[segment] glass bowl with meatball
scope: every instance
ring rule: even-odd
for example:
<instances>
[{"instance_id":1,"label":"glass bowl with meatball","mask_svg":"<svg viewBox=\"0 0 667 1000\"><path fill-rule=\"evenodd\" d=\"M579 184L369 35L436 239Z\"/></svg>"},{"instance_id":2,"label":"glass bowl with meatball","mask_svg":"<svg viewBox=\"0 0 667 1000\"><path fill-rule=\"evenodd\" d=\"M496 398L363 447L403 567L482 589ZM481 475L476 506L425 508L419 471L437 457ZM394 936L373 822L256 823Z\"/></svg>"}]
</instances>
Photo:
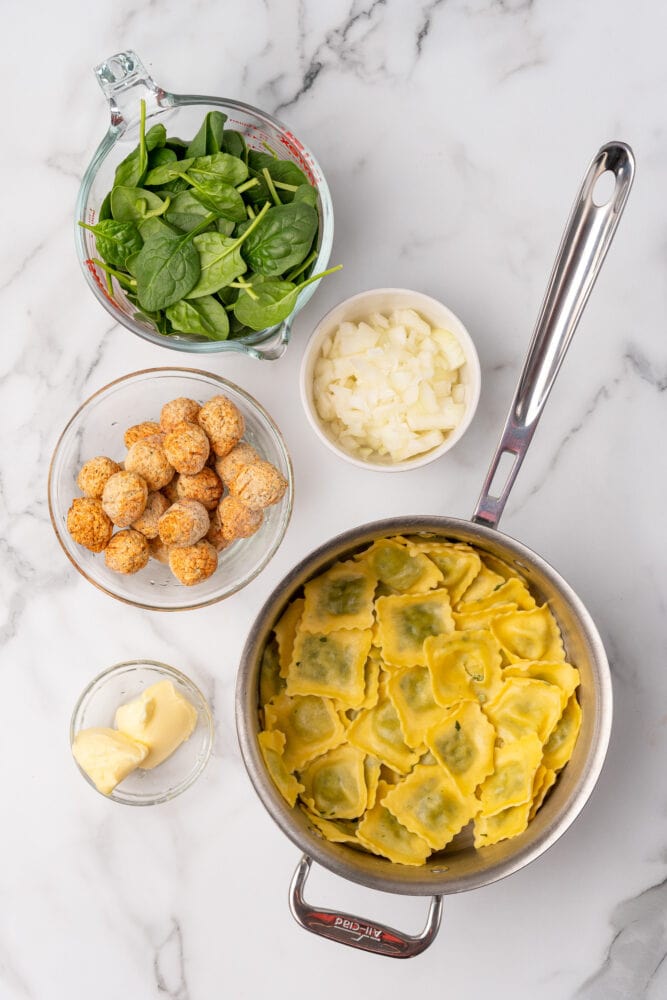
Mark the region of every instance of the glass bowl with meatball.
<instances>
[{"instance_id":1,"label":"glass bowl with meatball","mask_svg":"<svg viewBox=\"0 0 667 1000\"><path fill-rule=\"evenodd\" d=\"M280 431L264 408L240 387L222 377L195 369L157 368L132 373L105 386L88 399L71 418L58 440L49 469L48 496L52 525L65 554L87 580L114 598L148 610L175 611L207 606L240 590L260 573L280 545L292 513L293 477L290 458Z\"/></svg>"}]
</instances>

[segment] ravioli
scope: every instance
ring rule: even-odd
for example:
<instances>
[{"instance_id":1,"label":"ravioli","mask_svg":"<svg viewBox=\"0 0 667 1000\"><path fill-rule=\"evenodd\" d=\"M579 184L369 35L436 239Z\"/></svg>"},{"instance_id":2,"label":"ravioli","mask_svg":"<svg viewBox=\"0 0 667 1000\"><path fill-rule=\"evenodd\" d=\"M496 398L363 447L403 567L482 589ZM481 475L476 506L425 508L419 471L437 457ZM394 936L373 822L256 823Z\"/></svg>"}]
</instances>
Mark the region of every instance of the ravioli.
<instances>
[{"instance_id":1,"label":"ravioli","mask_svg":"<svg viewBox=\"0 0 667 1000\"><path fill-rule=\"evenodd\" d=\"M441 571L425 554L418 552L410 552L403 539L381 539L376 542L358 558L368 563L379 581L393 591L400 593L424 592L438 586L444 580Z\"/></svg>"},{"instance_id":2,"label":"ravioli","mask_svg":"<svg viewBox=\"0 0 667 1000\"><path fill-rule=\"evenodd\" d=\"M482 816L492 816L508 808L530 802L532 798L533 780L542 756L542 743L533 732L521 738L494 749L494 771L482 784L479 794Z\"/></svg>"},{"instance_id":3,"label":"ravioli","mask_svg":"<svg viewBox=\"0 0 667 1000\"><path fill-rule=\"evenodd\" d=\"M314 813L302 804L301 808L311 824L321 833L326 840L333 843L341 843L358 844L356 833L357 829L357 823L347 820L331 820L325 819Z\"/></svg>"},{"instance_id":4,"label":"ravioli","mask_svg":"<svg viewBox=\"0 0 667 1000\"><path fill-rule=\"evenodd\" d=\"M543 763L546 768L557 771L564 767L572 755L582 721L582 711L575 695L573 693L562 715L544 748L544 756Z\"/></svg>"},{"instance_id":5,"label":"ravioli","mask_svg":"<svg viewBox=\"0 0 667 1000\"><path fill-rule=\"evenodd\" d=\"M533 788L533 798L530 806L529 821L533 819L535 815L542 805L548 792L556 781L557 775L555 771L547 768L542 763L538 768L534 779Z\"/></svg>"},{"instance_id":6,"label":"ravioli","mask_svg":"<svg viewBox=\"0 0 667 1000\"><path fill-rule=\"evenodd\" d=\"M424 863L431 852L429 844L422 838L407 830L382 804L382 797L387 792L384 783L380 782L377 801L372 809L368 810L357 828L357 837L360 843L372 852L383 856L394 862L406 865L420 865Z\"/></svg>"},{"instance_id":7,"label":"ravioli","mask_svg":"<svg viewBox=\"0 0 667 1000\"><path fill-rule=\"evenodd\" d=\"M448 590L452 604L456 603L478 574L481 567L481 559L474 549L465 544L434 541L410 541L409 546L411 552L421 552L427 555L442 573L444 587Z\"/></svg>"},{"instance_id":8,"label":"ravioli","mask_svg":"<svg viewBox=\"0 0 667 1000\"><path fill-rule=\"evenodd\" d=\"M302 616L305 602L303 598L298 598L290 603L273 629L277 643L281 677L286 677L288 668L291 661L295 639L300 620Z\"/></svg>"},{"instance_id":9,"label":"ravioli","mask_svg":"<svg viewBox=\"0 0 667 1000\"><path fill-rule=\"evenodd\" d=\"M428 637L453 632L454 628L448 591L440 588L427 594L419 594L381 597L376 601L378 624L378 640L382 650L383 659L390 665L400 667L404 666L425 665L424 642Z\"/></svg>"},{"instance_id":10,"label":"ravioli","mask_svg":"<svg viewBox=\"0 0 667 1000\"><path fill-rule=\"evenodd\" d=\"M489 608L474 612L467 612L464 605L459 612L453 612L453 616L455 624L457 630L462 631L485 629L490 628L492 622L501 615L505 615L518 609L516 603L506 603L501 605L494 605Z\"/></svg>"},{"instance_id":11,"label":"ravioli","mask_svg":"<svg viewBox=\"0 0 667 1000\"><path fill-rule=\"evenodd\" d=\"M447 715L431 728L426 737L426 744L436 761L446 769L464 795L469 794L494 771L494 750L496 731L482 711L478 703L471 701L462 701L450 709Z\"/></svg>"},{"instance_id":12,"label":"ravioli","mask_svg":"<svg viewBox=\"0 0 667 1000\"><path fill-rule=\"evenodd\" d=\"M535 600L523 583L516 578L512 578L503 582L487 595L474 601L468 601L462 610L467 614L472 614L494 608L504 604L514 604L522 610L531 609L536 606Z\"/></svg>"},{"instance_id":13,"label":"ravioli","mask_svg":"<svg viewBox=\"0 0 667 1000\"><path fill-rule=\"evenodd\" d=\"M561 692L562 709L564 709L569 699L580 683L579 671L567 662L525 661L517 661L503 670L503 678L519 677L530 678L544 681L558 687Z\"/></svg>"},{"instance_id":14,"label":"ravioli","mask_svg":"<svg viewBox=\"0 0 667 1000\"><path fill-rule=\"evenodd\" d=\"M370 755L366 755L364 763L364 774L367 792L367 808L371 809L375 803L381 774L381 764L380 760Z\"/></svg>"},{"instance_id":15,"label":"ravioli","mask_svg":"<svg viewBox=\"0 0 667 1000\"><path fill-rule=\"evenodd\" d=\"M347 731L347 738L350 743L366 753L373 755L393 769L401 773L407 773L418 760L418 755L405 743L398 715L394 706L388 698L382 698L373 709L364 711L351 723Z\"/></svg>"},{"instance_id":16,"label":"ravioli","mask_svg":"<svg viewBox=\"0 0 667 1000\"><path fill-rule=\"evenodd\" d=\"M345 729L334 707L333 701L313 695L292 697L282 693L265 706L265 728L270 731L277 730L285 736L284 759L289 771L300 770L312 759L341 744L345 738Z\"/></svg>"},{"instance_id":17,"label":"ravioli","mask_svg":"<svg viewBox=\"0 0 667 1000\"><path fill-rule=\"evenodd\" d=\"M491 816L480 815L476 818L474 826L474 845L477 849L495 844L503 840L519 835L527 829L531 804L529 800L528 802L505 809Z\"/></svg>"},{"instance_id":18,"label":"ravioli","mask_svg":"<svg viewBox=\"0 0 667 1000\"><path fill-rule=\"evenodd\" d=\"M259 683L259 699L262 706L285 690L285 681L280 675L280 667L278 646L275 640L271 640L264 649L261 661Z\"/></svg>"},{"instance_id":19,"label":"ravioli","mask_svg":"<svg viewBox=\"0 0 667 1000\"><path fill-rule=\"evenodd\" d=\"M412 748L419 748L424 744L426 733L442 716L442 706L435 702L428 667L417 666L401 669L391 675L388 682L388 692L397 712L405 742Z\"/></svg>"},{"instance_id":20,"label":"ravioli","mask_svg":"<svg viewBox=\"0 0 667 1000\"><path fill-rule=\"evenodd\" d=\"M484 706L484 711L495 727L500 737L506 741L520 738L528 733L535 733L542 744L546 742L561 716L562 711L561 688L543 681L527 678L512 678L504 681L500 691L494 699Z\"/></svg>"},{"instance_id":21,"label":"ravioli","mask_svg":"<svg viewBox=\"0 0 667 1000\"><path fill-rule=\"evenodd\" d=\"M371 644L371 631L366 630L344 629L327 633L314 633L300 632L296 637L292 660L287 671L287 691L288 695L311 694L334 698L343 705L353 708L362 705L365 695L365 666Z\"/></svg>"},{"instance_id":22,"label":"ravioli","mask_svg":"<svg viewBox=\"0 0 667 1000\"><path fill-rule=\"evenodd\" d=\"M458 601L457 608L463 610L462 607L465 603L478 600L487 596L504 583L505 578L489 569L483 562L477 575Z\"/></svg>"},{"instance_id":23,"label":"ravioli","mask_svg":"<svg viewBox=\"0 0 667 1000\"><path fill-rule=\"evenodd\" d=\"M331 750L314 760L300 774L300 779L304 787L301 796L304 803L316 814L326 819L354 819L362 815L367 806L367 789L364 771L364 754L352 746L344 745Z\"/></svg>"},{"instance_id":24,"label":"ravioli","mask_svg":"<svg viewBox=\"0 0 667 1000\"><path fill-rule=\"evenodd\" d=\"M426 841L432 850L438 851L444 848L453 838L479 811L480 805L474 795L464 795L452 777L442 767L418 764L408 777L387 792L382 803L403 826Z\"/></svg>"},{"instance_id":25,"label":"ravioli","mask_svg":"<svg viewBox=\"0 0 667 1000\"><path fill-rule=\"evenodd\" d=\"M259 746L268 771L276 787L288 804L293 807L299 794L304 791L304 786L300 784L286 766L283 754L286 740L283 733L276 730L271 732L263 731L258 734Z\"/></svg>"},{"instance_id":26,"label":"ravioli","mask_svg":"<svg viewBox=\"0 0 667 1000\"><path fill-rule=\"evenodd\" d=\"M559 627L546 604L531 610L513 611L496 618L491 624L491 628L510 661L529 660L564 661L565 655Z\"/></svg>"},{"instance_id":27,"label":"ravioli","mask_svg":"<svg viewBox=\"0 0 667 1000\"><path fill-rule=\"evenodd\" d=\"M430 638L424 643L425 655L430 673L435 700L445 708L462 700L489 701L499 691L502 683L500 648L489 630L472 630L463 633L457 632Z\"/></svg>"},{"instance_id":28,"label":"ravioli","mask_svg":"<svg viewBox=\"0 0 667 1000\"><path fill-rule=\"evenodd\" d=\"M325 634L342 629L370 629L374 624L373 601L377 579L366 564L353 560L336 564L325 573L308 582L304 588L304 606L301 631L321 634Z\"/></svg>"}]
</instances>

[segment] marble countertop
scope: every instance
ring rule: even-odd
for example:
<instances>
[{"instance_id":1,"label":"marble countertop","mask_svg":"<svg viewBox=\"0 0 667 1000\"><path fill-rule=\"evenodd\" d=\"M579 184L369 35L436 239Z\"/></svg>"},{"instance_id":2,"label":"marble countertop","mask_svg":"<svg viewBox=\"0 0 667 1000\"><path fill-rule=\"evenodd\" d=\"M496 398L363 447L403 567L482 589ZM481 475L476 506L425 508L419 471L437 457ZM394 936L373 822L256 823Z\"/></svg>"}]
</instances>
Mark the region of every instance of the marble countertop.
<instances>
[{"instance_id":1,"label":"marble countertop","mask_svg":"<svg viewBox=\"0 0 667 1000\"><path fill-rule=\"evenodd\" d=\"M629 4L568 0L333 0L326 4L281 0L97 5L67 0L59 5L13 5L5 11L4 237L1 252L0 450L2 707L0 733L4 795L0 832L0 996L5 1000L118 1000L364 996L386 1000L432 995L503 1000L657 1000L667 994L666 708L664 528L667 262L665 236L667 11L657 0ZM488 888L446 899L441 934L427 953L409 963L393 963L318 940L298 927L287 910L287 887L299 856L262 807L244 771L235 736L233 701L236 668L245 635L266 595L296 561L329 535L377 517L408 512L469 516L498 436L571 203L589 160L604 140L629 141L637 156L637 178L623 219L508 506L502 528L546 557L581 595L603 634L612 667L616 714L606 766L588 807L561 840L535 864ZM73 204L83 171L107 126L106 108L90 67L127 47L135 49L157 80L172 91L221 94L255 104L287 121L315 152L331 185L337 226L332 261L344 264L298 316L288 353L275 364L215 355L204 363L258 396L283 430L295 462L296 506L285 541L265 573L243 591L217 607L170 616L137 611L99 593L69 566L50 527L46 495L47 465L59 431L80 402L108 381L137 368L198 361L145 343L113 324L82 280L72 241ZM464 320L479 349L484 387L475 423L455 451L423 470L391 477L357 471L325 451L304 420L297 391L298 366L310 330L328 307L356 291L382 285L414 287L444 300ZM67 725L76 697L91 678L111 663L141 656L163 660L192 675L212 701L216 722L215 753L199 783L171 803L148 809L125 808L94 794L70 759ZM415 931L423 923L426 901L374 893L317 870L308 884L312 899Z\"/></svg>"}]
</instances>

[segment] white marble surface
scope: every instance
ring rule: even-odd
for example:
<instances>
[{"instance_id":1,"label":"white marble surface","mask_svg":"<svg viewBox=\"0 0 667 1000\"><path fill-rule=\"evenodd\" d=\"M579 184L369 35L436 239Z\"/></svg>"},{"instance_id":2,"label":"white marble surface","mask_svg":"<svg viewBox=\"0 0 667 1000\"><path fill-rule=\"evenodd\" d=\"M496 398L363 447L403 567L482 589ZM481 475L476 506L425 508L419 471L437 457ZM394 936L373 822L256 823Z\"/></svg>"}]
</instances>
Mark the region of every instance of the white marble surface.
<instances>
[{"instance_id":1,"label":"white marble surface","mask_svg":"<svg viewBox=\"0 0 667 1000\"><path fill-rule=\"evenodd\" d=\"M56 5L9 4L4 11L4 197L0 284L2 324L0 456L3 809L0 821L0 996L5 1000L297 998L445 996L523 1000L657 1000L667 994L666 745L664 454L666 363L665 112L667 12L659 0L551 0L331 0L327 3L247 0L96 4L66 0ZM527 869L492 887L446 900L442 932L429 952L409 963L392 963L320 941L297 927L287 911L286 889L298 855L260 806L236 750L233 709L235 671L246 630L272 585L314 545L344 527L402 511L469 515L505 412L572 198L591 154L610 137L630 141L638 158L637 184L510 503L503 527L549 559L582 596L600 626L612 663L616 703L611 747L599 787L579 820L547 855ZM331 183L337 220L333 260L344 263L299 317L287 356L273 365L227 356L207 363L260 398L284 430L295 461L297 487L294 520L274 562L254 584L222 605L173 617L142 613L99 594L71 569L51 531L46 501L47 464L59 430L81 401L105 382L139 367L195 361L141 342L110 322L80 275L72 240L73 204L81 175L107 124L104 103L90 68L108 55L132 46L168 89L233 96L275 112L313 147ZM308 331L329 306L355 291L385 283L417 288L444 299L465 321L479 348L484 380L479 416L458 449L426 470L388 478L342 465L321 446L303 420L297 393L297 369ZM199 784L170 804L138 811L107 802L84 783L70 759L67 724L76 696L93 675L112 662L143 655L169 661L199 681L215 706L216 753ZM310 896L412 929L421 925L425 901L373 894L320 871L310 880Z\"/></svg>"}]
</instances>

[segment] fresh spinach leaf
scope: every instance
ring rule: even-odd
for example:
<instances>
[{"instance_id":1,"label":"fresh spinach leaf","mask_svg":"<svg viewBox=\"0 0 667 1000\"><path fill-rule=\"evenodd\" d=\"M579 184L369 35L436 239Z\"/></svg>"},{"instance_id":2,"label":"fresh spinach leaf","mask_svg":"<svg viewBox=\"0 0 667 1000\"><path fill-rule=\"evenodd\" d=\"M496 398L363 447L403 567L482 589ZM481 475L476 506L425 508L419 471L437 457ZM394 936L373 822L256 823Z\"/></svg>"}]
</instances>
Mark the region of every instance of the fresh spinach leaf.
<instances>
[{"instance_id":1,"label":"fresh spinach leaf","mask_svg":"<svg viewBox=\"0 0 667 1000\"><path fill-rule=\"evenodd\" d=\"M161 187L166 184L182 178L182 176L188 168L194 161L194 159L179 160L175 159L172 161L157 165L149 171L145 179L145 184L151 187Z\"/></svg>"},{"instance_id":2,"label":"fresh spinach leaf","mask_svg":"<svg viewBox=\"0 0 667 1000\"><path fill-rule=\"evenodd\" d=\"M149 172L157 167L171 163L177 162L177 157L174 151L165 147L159 147L148 154L148 168ZM147 177L143 182L147 185Z\"/></svg>"},{"instance_id":3,"label":"fresh spinach leaf","mask_svg":"<svg viewBox=\"0 0 667 1000\"><path fill-rule=\"evenodd\" d=\"M247 166L248 160L248 148L244 137L242 133L235 130L228 129L224 131L221 151L228 153L244 161Z\"/></svg>"},{"instance_id":4,"label":"fresh spinach leaf","mask_svg":"<svg viewBox=\"0 0 667 1000\"><path fill-rule=\"evenodd\" d=\"M212 111L207 113L200 129L187 148L186 157L193 157L203 156L219 152L222 147L224 125L227 119L226 115L218 111Z\"/></svg>"},{"instance_id":5,"label":"fresh spinach leaf","mask_svg":"<svg viewBox=\"0 0 667 1000\"><path fill-rule=\"evenodd\" d=\"M94 234L97 249L100 254L109 264L125 269L128 258L139 251L144 243L142 237L134 222L120 222L110 219L106 219L93 226L79 221L80 226Z\"/></svg>"},{"instance_id":6,"label":"fresh spinach leaf","mask_svg":"<svg viewBox=\"0 0 667 1000\"><path fill-rule=\"evenodd\" d=\"M155 213L165 209L165 202L155 193L139 187L116 186L112 189L110 203L113 217L116 221L125 222L141 222L145 217L147 212Z\"/></svg>"},{"instance_id":7,"label":"fresh spinach leaf","mask_svg":"<svg viewBox=\"0 0 667 1000\"><path fill-rule=\"evenodd\" d=\"M292 204L278 206L270 209L262 220L246 239L243 251L244 258L254 271L268 277L275 277L298 265L307 257L318 228L319 221L317 210L305 203L300 201Z\"/></svg>"},{"instance_id":8,"label":"fresh spinach leaf","mask_svg":"<svg viewBox=\"0 0 667 1000\"><path fill-rule=\"evenodd\" d=\"M165 215L168 222L185 232L189 231L199 224L209 213L205 207L189 190L176 194L173 198ZM217 220L218 223L226 220Z\"/></svg>"},{"instance_id":9,"label":"fresh spinach leaf","mask_svg":"<svg viewBox=\"0 0 667 1000\"><path fill-rule=\"evenodd\" d=\"M106 195L101 204L99 211L99 217L98 221L104 221L112 218L111 203L111 190Z\"/></svg>"},{"instance_id":10,"label":"fresh spinach leaf","mask_svg":"<svg viewBox=\"0 0 667 1000\"><path fill-rule=\"evenodd\" d=\"M222 152L211 155L196 158L187 166L187 178L192 181L215 180L221 180L233 186L239 185L248 178L248 168L242 160L230 154Z\"/></svg>"},{"instance_id":11,"label":"fresh spinach leaf","mask_svg":"<svg viewBox=\"0 0 667 1000\"><path fill-rule=\"evenodd\" d=\"M316 190L311 184L303 184L298 187L293 196L293 202L302 202L307 204L316 209L318 204L318 195Z\"/></svg>"},{"instance_id":12,"label":"fresh spinach leaf","mask_svg":"<svg viewBox=\"0 0 667 1000\"><path fill-rule=\"evenodd\" d=\"M139 145L115 168L114 187L119 185L133 187L140 186L148 168L148 153L154 149L164 145L166 137L166 131L164 126L160 124L154 126L145 134L146 108L145 101L142 100L140 106Z\"/></svg>"},{"instance_id":13,"label":"fresh spinach leaf","mask_svg":"<svg viewBox=\"0 0 667 1000\"><path fill-rule=\"evenodd\" d=\"M141 250L133 260L133 268L137 283L138 300L141 307L151 312L166 308L186 296L196 283L200 273L199 255L191 240L212 222L214 217L206 217L198 227L183 235L168 233L161 233L146 240Z\"/></svg>"},{"instance_id":14,"label":"fresh spinach leaf","mask_svg":"<svg viewBox=\"0 0 667 1000\"><path fill-rule=\"evenodd\" d=\"M192 180L193 193L205 207L227 219L238 222L247 219L245 205L242 197L233 186L215 177L205 180Z\"/></svg>"},{"instance_id":15,"label":"fresh spinach leaf","mask_svg":"<svg viewBox=\"0 0 667 1000\"><path fill-rule=\"evenodd\" d=\"M229 332L229 319L223 306L213 296L205 296L195 300L183 299L177 302L166 309L166 315L175 330L186 333L200 335L212 340L225 340Z\"/></svg>"},{"instance_id":16,"label":"fresh spinach leaf","mask_svg":"<svg viewBox=\"0 0 667 1000\"><path fill-rule=\"evenodd\" d=\"M251 237L253 230L261 225L267 210L265 207L242 235L233 239L216 232L206 232L195 237L193 242L200 255L201 272L197 283L187 296L191 299L208 295L229 284L246 271L247 265L241 254L241 247L245 240Z\"/></svg>"},{"instance_id":17,"label":"fresh spinach leaf","mask_svg":"<svg viewBox=\"0 0 667 1000\"><path fill-rule=\"evenodd\" d=\"M181 235L180 230L165 221L166 217L151 216L138 223L138 228L143 240L145 240L155 235L166 233Z\"/></svg>"},{"instance_id":18,"label":"fresh spinach leaf","mask_svg":"<svg viewBox=\"0 0 667 1000\"><path fill-rule=\"evenodd\" d=\"M264 168L268 171L274 183L286 184L295 189L305 185L309 185L308 179L300 168L291 161L278 159L270 154L250 151L248 155L248 164L250 175L258 180L258 186L248 192L247 200L253 204L262 203L266 200L271 200L271 194L263 174ZM294 199L295 191L280 189L281 202L288 203Z\"/></svg>"},{"instance_id":19,"label":"fresh spinach leaf","mask_svg":"<svg viewBox=\"0 0 667 1000\"><path fill-rule=\"evenodd\" d=\"M299 293L303 288L327 275L340 269L341 264L310 277L297 284L274 278L258 276L251 280L249 289L241 291L234 307L234 314L240 322L258 332L282 322L293 311Z\"/></svg>"}]
</instances>

